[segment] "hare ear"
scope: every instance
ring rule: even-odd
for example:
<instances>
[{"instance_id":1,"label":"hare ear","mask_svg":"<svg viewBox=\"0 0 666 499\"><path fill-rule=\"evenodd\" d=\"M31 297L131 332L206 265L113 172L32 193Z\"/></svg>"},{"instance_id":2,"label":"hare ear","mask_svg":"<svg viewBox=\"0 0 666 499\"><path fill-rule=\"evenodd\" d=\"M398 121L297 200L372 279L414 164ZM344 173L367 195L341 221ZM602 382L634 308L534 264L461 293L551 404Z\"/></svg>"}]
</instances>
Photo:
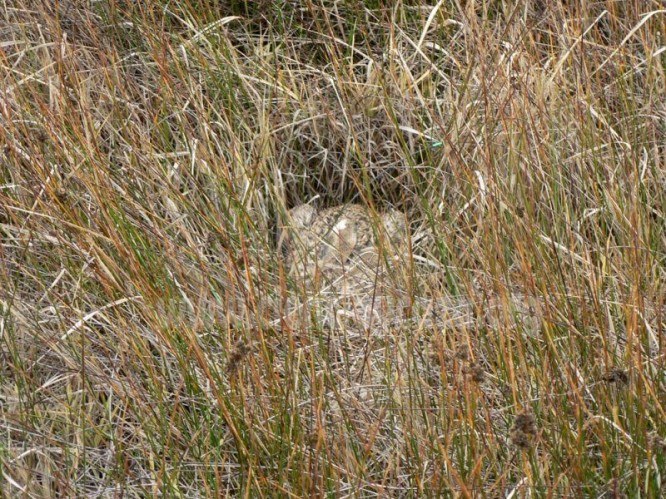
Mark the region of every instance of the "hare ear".
<instances>
[{"instance_id":1,"label":"hare ear","mask_svg":"<svg viewBox=\"0 0 666 499\"><path fill-rule=\"evenodd\" d=\"M337 222L331 231L332 239L331 241L337 253L337 255L343 263L351 255L358 242L358 234L357 227L348 219L343 217L342 219Z\"/></svg>"},{"instance_id":2,"label":"hare ear","mask_svg":"<svg viewBox=\"0 0 666 499\"><path fill-rule=\"evenodd\" d=\"M289 253L295 251L293 245L293 241L303 235L298 233L308 228L313 224L316 216L316 209L312 206L305 203L287 211L286 216L278 231L278 247L284 256L289 256Z\"/></svg>"},{"instance_id":3,"label":"hare ear","mask_svg":"<svg viewBox=\"0 0 666 499\"><path fill-rule=\"evenodd\" d=\"M287 212L289 220L290 227L295 230L306 228L311 226L314 222L317 211L311 204L303 204L293 208Z\"/></svg>"}]
</instances>

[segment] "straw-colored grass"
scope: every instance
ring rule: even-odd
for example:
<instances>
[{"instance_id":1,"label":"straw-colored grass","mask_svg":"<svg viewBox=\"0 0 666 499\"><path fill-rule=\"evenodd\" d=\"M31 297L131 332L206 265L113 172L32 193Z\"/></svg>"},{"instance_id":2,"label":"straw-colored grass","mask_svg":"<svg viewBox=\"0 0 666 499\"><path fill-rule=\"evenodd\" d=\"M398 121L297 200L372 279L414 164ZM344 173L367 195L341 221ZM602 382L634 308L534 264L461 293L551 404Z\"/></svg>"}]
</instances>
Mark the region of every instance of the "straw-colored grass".
<instances>
[{"instance_id":1,"label":"straw-colored grass","mask_svg":"<svg viewBox=\"0 0 666 499\"><path fill-rule=\"evenodd\" d=\"M0 491L11 497L281 496L656 497L665 492L666 444L664 356L666 325L666 12L658 1L623 2L507 1L485 2L279 1L41 2L0 2ZM409 219L412 237L397 260L389 258L391 284L359 308L351 296L311 292L290 276L277 240L290 208L314 198L321 209L353 201L376 213L398 208Z\"/></svg>"}]
</instances>

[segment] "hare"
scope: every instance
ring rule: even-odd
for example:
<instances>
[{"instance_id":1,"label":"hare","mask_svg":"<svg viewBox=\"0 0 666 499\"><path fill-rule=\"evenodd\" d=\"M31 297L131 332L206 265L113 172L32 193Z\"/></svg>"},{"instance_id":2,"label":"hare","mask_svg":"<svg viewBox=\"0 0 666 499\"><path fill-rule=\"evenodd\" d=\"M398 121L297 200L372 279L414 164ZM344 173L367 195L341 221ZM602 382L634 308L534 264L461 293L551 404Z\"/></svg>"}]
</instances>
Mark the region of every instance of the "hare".
<instances>
[{"instance_id":1,"label":"hare","mask_svg":"<svg viewBox=\"0 0 666 499\"><path fill-rule=\"evenodd\" d=\"M380 265L380 249L385 248L399 249L406 242L408 233L404 214L396 210L391 210L374 216L368 208L357 204L345 204L319 211L309 204L302 204L288 211L288 223L281 238L286 250L286 260L290 275L312 280L322 276L328 279L334 279L343 275L356 275L358 280L361 274L372 274Z\"/></svg>"},{"instance_id":2,"label":"hare","mask_svg":"<svg viewBox=\"0 0 666 499\"><path fill-rule=\"evenodd\" d=\"M319 211L310 204L302 204L288 211L280 239L289 275L299 286L299 290L308 290L307 303L321 305L323 315L336 324L342 324L348 319L353 323L365 325L400 324L404 319L402 312L416 303L422 309L421 324L434 324L468 328L481 323L493 328L504 327L503 321L511 314L503 313L507 304L528 330L539 330L541 318L539 300L515 293L505 300L490 295L478 303L468 298L439 294L435 297L408 295L411 291L403 279L409 277L409 271L401 275L400 270L413 270L414 257L399 259L409 254L411 244L419 235L411 236L404 213L392 209L378 214L359 204L345 204ZM292 301L292 310L297 310L305 316L299 296Z\"/></svg>"}]
</instances>

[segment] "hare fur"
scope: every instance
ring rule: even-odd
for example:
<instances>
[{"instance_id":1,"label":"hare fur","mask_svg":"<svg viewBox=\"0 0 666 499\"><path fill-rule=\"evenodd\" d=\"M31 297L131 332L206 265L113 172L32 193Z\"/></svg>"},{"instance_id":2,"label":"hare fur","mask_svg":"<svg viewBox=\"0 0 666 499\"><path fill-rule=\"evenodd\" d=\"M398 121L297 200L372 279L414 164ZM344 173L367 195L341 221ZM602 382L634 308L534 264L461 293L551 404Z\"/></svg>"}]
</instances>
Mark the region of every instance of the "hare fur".
<instances>
[{"instance_id":1,"label":"hare fur","mask_svg":"<svg viewBox=\"0 0 666 499\"><path fill-rule=\"evenodd\" d=\"M285 231L281 238L285 248L287 265L290 275L312 280L319 276L334 278L347 274L371 274L380 264L379 258L382 248L396 250L405 244L408 234L406 221L403 213L393 209L374 215L370 209L358 204L344 204L319 211L310 204L302 204L288 211Z\"/></svg>"}]
</instances>

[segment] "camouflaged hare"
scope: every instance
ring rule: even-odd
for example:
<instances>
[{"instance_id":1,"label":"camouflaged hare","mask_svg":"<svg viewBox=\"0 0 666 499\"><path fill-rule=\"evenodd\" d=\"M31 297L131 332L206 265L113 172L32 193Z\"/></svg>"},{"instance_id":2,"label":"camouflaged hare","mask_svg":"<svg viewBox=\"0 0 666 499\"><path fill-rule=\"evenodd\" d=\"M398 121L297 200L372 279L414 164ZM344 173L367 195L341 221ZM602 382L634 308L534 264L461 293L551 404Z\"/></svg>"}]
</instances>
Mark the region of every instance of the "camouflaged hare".
<instances>
[{"instance_id":1,"label":"camouflaged hare","mask_svg":"<svg viewBox=\"0 0 666 499\"><path fill-rule=\"evenodd\" d=\"M288 220L282 237L288 270L291 276L311 280L322 277L329 280L344 276L359 280L373 277L381 266L380 249L395 251L404 246L407 239L407 228L404 214L396 210L391 210L374 216L370 210L358 204L345 204L319 211L309 204L302 204L288 211Z\"/></svg>"}]
</instances>

